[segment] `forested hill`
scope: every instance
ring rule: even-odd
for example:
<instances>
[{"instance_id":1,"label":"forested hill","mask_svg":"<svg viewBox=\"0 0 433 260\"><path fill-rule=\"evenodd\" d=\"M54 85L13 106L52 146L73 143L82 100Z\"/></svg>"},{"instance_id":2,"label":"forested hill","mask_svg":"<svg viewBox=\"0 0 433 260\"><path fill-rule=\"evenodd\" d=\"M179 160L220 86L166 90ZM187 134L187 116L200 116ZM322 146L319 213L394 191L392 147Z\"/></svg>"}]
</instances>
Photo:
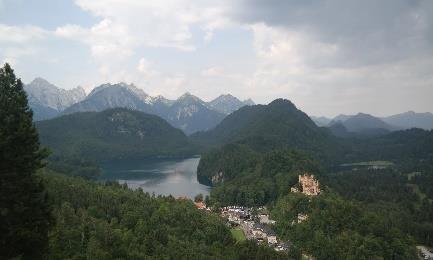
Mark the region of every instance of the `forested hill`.
<instances>
[{"instance_id":1,"label":"forested hill","mask_svg":"<svg viewBox=\"0 0 433 260\"><path fill-rule=\"evenodd\" d=\"M210 147L215 152L225 153L222 151L216 151L225 145L230 144L235 144L242 145L251 149L256 152L265 153L277 149L296 149L307 153L320 161L326 167L333 165L341 160L348 146L343 143L346 141L333 135L329 129L322 127L318 127L306 114L297 108L290 100L278 99L267 105L257 105L244 107L227 116L219 125L210 131L197 133L191 136L191 140L201 145ZM201 163L206 163L202 158Z\"/></svg>"},{"instance_id":2,"label":"forested hill","mask_svg":"<svg viewBox=\"0 0 433 260\"><path fill-rule=\"evenodd\" d=\"M266 246L258 246L253 242L236 243L232 237L228 228L218 216L196 209L191 200L177 200L172 197L155 197L141 191L133 191L117 183L98 184L78 178L73 178L48 172L44 172L41 176L46 187L55 220L55 224L50 231L49 238L49 249L46 253L47 259L289 259L285 253L278 253Z\"/></svg>"},{"instance_id":3,"label":"forested hill","mask_svg":"<svg viewBox=\"0 0 433 260\"><path fill-rule=\"evenodd\" d=\"M228 116L218 125L210 131L198 133L192 136L194 140L203 144L216 145L220 145L237 142L246 144L256 150L261 151L269 150L274 148L289 147L301 149L316 150L329 145L333 142L333 137L328 130L316 126L314 122L303 112L297 109L294 104L287 100L283 99L277 99L267 105L257 105L244 107L234 112Z\"/></svg>"},{"instance_id":4,"label":"forested hill","mask_svg":"<svg viewBox=\"0 0 433 260\"><path fill-rule=\"evenodd\" d=\"M433 130L425 130L414 128L408 130L396 131L386 135L368 139L349 139L345 141L349 152L345 156L345 160L348 162L375 160L386 160L394 162L408 171L417 171L417 168L427 160L433 158Z\"/></svg>"},{"instance_id":5,"label":"forested hill","mask_svg":"<svg viewBox=\"0 0 433 260\"><path fill-rule=\"evenodd\" d=\"M64 116L50 120L42 121L36 123L42 145L49 147L55 155L64 157L73 158L79 157L89 160L101 161L113 159L161 156L177 156L190 155L196 153L195 148L189 141L186 135L180 130L173 127L165 121L157 116L143 113L122 108L117 108L98 112L82 112Z\"/></svg>"}]
</instances>

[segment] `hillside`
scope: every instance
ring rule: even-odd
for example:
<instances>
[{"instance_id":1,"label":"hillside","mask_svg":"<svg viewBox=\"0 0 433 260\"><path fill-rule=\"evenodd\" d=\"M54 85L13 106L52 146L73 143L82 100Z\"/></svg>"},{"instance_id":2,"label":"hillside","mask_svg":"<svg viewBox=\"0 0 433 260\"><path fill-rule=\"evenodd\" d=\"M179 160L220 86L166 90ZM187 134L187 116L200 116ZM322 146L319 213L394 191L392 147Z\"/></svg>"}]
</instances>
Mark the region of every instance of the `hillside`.
<instances>
[{"instance_id":1,"label":"hillside","mask_svg":"<svg viewBox=\"0 0 433 260\"><path fill-rule=\"evenodd\" d=\"M41 143L51 149L55 155L59 155L69 157L79 157L99 161L122 158L157 156L179 156L192 154L194 150L184 133L168 124L167 122L156 116L121 108L117 108L98 112L92 112L76 113L45 121L37 122L37 126Z\"/></svg>"},{"instance_id":2,"label":"hillside","mask_svg":"<svg viewBox=\"0 0 433 260\"><path fill-rule=\"evenodd\" d=\"M303 112L297 109L294 104L287 100L282 99L278 99L267 105L259 105L243 107L229 115L218 125L210 131L198 133L192 136L195 141L205 144L218 146L225 144L237 142L246 144L256 150L268 150L273 148L288 147L312 151L316 152L325 146L332 145L334 140L329 131L323 128L317 127L313 121Z\"/></svg>"},{"instance_id":3,"label":"hillside","mask_svg":"<svg viewBox=\"0 0 433 260\"><path fill-rule=\"evenodd\" d=\"M425 160L433 157L433 130L429 131L414 128L408 130L396 131L389 134L368 139L362 140L348 140L351 146L350 150L350 154L347 154L348 157L352 157L354 161L381 160L386 160L394 162L412 170L412 168L420 164Z\"/></svg>"},{"instance_id":4,"label":"hillside","mask_svg":"<svg viewBox=\"0 0 433 260\"><path fill-rule=\"evenodd\" d=\"M79 178L73 178L44 171L41 177L47 190L55 221L49 235L49 242L50 246L46 253L46 259L246 259L250 258L265 259L287 259L287 254L279 253L266 246L259 246L252 242L236 243L230 233L229 229L217 215L197 210L191 200L177 200L172 197L154 197L139 190L133 191L115 183L100 184L83 180Z\"/></svg>"}]
</instances>

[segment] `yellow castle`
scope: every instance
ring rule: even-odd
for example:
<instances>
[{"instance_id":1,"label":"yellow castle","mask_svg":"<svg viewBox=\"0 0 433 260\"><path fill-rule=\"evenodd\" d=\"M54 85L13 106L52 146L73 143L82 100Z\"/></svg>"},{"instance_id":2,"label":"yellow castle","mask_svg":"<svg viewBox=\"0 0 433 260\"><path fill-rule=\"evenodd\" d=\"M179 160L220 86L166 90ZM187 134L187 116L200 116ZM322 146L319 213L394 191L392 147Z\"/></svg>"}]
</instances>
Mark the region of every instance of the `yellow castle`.
<instances>
[{"instance_id":1,"label":"yellow castle","mask_svg":"<svg viewBox=\"0 0 433 260\"><path fill-rule=\"evenodd\" d=\"M306 195L311 196L315 196L319 195L321 191L320 188L319 182L314 177L314 175L303 174L298 176L298 184L291 188L291 192L301 192Z\"/></svg>"}]
</instances>

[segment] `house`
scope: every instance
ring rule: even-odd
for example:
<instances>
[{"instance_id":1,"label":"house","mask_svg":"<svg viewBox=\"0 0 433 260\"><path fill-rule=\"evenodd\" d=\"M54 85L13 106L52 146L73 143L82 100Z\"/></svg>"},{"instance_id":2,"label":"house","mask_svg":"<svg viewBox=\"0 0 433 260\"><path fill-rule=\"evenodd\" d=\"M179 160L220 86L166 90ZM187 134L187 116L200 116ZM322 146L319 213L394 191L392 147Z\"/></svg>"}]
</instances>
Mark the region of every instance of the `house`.
<instances>
[{"instance_id":1,"label":"house","mask_svg":"<svg viewBox=\"0 0 433 260\"><path fill-rule=\"evenodd\" d=\"M300 223L301 223L308 219L308 215L306 214L299 213L297 217L297 222Z\"/></svg>"},{"instance_id":2,"label":"house","mask_svg":"<svg viewBox=\"0 0 433 260\"><path fill-rule=\"evenodd\" d=\"M275 224L275 221L270 219L269 216L270 215L265 214L261 214L260 216L259 214L259 219L260 223L265 224Z\"/></svg>"}]
</instances>

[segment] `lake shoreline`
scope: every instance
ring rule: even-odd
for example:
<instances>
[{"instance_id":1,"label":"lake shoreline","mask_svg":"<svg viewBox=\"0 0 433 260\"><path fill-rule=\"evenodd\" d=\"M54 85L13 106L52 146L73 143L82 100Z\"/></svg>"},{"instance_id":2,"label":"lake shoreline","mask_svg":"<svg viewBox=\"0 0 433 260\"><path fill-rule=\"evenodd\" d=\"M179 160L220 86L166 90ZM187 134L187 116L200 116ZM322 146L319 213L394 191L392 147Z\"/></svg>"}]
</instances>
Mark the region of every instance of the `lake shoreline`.
<instances>
[{"instance_id":1,"label":"lake shoreline","mask_svg":"<svg viewBox=\"0 0 433 260\"><path fill-rule=\"evenodd\" d=\"M102 172L98 179L99 182L115 181L121 184L127 184L128 187L133 190L141 188L143 191L151 194L167 196L171 195L174 197L187 197L192 199L196 195L201 193L205 196L210 194L211 186L204 184L197 179L197 167L201 158L197 156L194 157L180 158L150 158L135 160L128 159L126 160L115 160L101 164Z\"/></svg>"}]
</instances>

